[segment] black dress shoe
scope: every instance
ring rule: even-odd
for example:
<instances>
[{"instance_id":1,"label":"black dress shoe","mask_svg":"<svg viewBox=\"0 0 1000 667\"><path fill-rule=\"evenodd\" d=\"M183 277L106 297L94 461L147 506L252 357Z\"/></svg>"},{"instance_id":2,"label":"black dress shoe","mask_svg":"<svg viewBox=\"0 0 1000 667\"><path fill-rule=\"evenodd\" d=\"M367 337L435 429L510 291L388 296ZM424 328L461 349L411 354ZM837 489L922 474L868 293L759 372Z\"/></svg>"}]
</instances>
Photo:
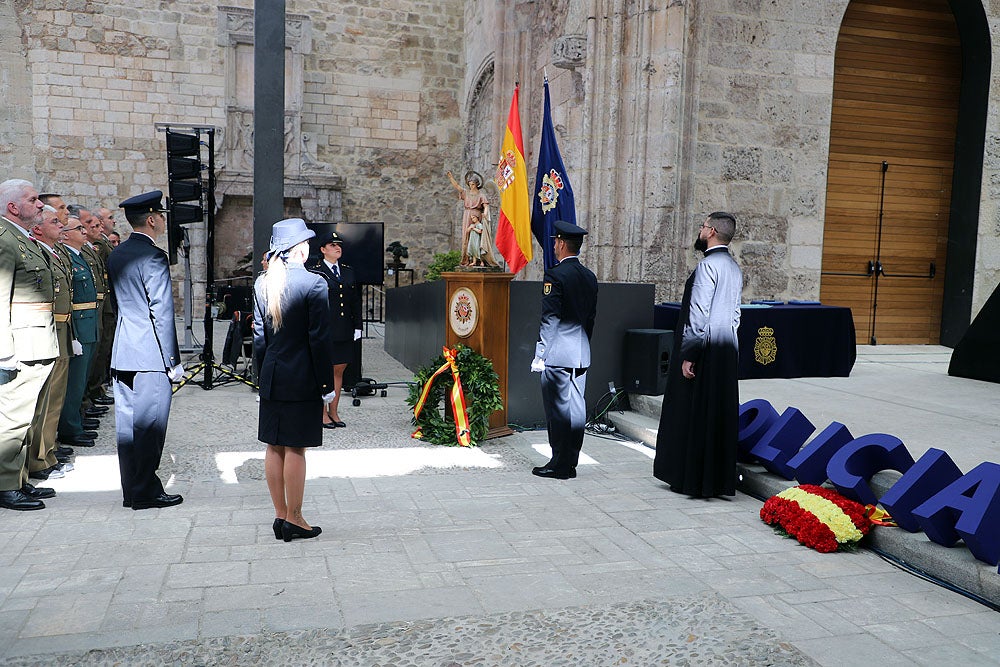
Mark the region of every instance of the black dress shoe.
<instances>
[{"instance_id":1,"label":"black dress shoe","mask_svg":"<svg viewBox=\"0 0 1000 667\"><path fill-rule=\"evenodd\" d=\"M104 406L109 406L114 404L114 399L108 396L99 396L91 400L95 405Z\"/></svg>"},{"instance_id":2,"label":"black dress shoe","mask_svg":"<svg viewBox=\"0 0 1000 667\"><path fill-rule=\"evenodd\" d=\"M275 538L279 540L282 539L282 527L284 523L284 519L279 518L275 518L272 526Z\"/></svg>"},{"instance_id":3,"label":"black dress shoe","mask_svg":"<svg viewBox=\"0 0 1000 667\"><path fill-rule=\"evenodd\" d=\"M562 470L545 467L536 467L532 469L532 474L541 477L559 479L568 479L577 477L575 469Z\"/></svg>"},{"instance_id":4,"label":"black dress shoe","mask_svg":"<svg viewBox=\"0 0 1000 667\"><path fill-rule=\"evenodd\" d=\"M162 493L152 499L144 501L133 500L131 506L133 510L139 510L153 508L163 508L178 505L183 502L182 496L178 494L170 494Z\"/></svg>"},{"instance_id":5,"label":"black dress shoe","mask_svg":"<svg viewBox=\"0 0 1000 667\"><path fill-rule=\"evenodd\" d=\"M18 490L0 491L0 507L13 510L24 511L44 509L45 505L41 500L27 496L19 488Z\"/></svg>"},{"instance_id":6,"label":"black dress shoe","mask_svg":"<svg viewBox=\"0 0 1000 667\"><path fill-rule=\"evenodd\" d=\"M74 469L74 465L67 463L59 463L42 470L29 472L29 478L45 480L63 478L66 474Z\"/></svg>"},{"instance_id":7,"label":"black dress shoe","mask_svg":"<svg viewBox=\"0 0 1000 667\"><path fill-rule=\"evenodd\" d=\"M347 426L345 422L341 421L333 421L331 422L335 427L340 428L344 428Z\"/></svg>"},{"instance_id":8,"label":"black dress shoe","mask_svg":"<svg viewBox=\"0 0 1000 667\"><path fill-rule=\"evenodd\" d=\"M93 439L89 438L84 438L82 437L80 438L60 439L60 442L73 447L93 447L95 444Z\"/></svg>"},{"instance_id":9,"label":"black dress shoe","mask_svg":"<svg viewBox=\"0 0 1000 667\"><path fill-rule=\"evenodd\" d=\"M325 429L333 429L337 428L336 424L332 422L328 422L330 423L323 423L322 426Z\"/></svg>"},{"instance_id":10,"label":"black dress shoe","mask_svg":"<svg viewBox=\"0 0 1000 667\"><path fill-rule=\"evenodd\" d=\"M82 438L92 440L96 440L98 433L95 431L88 430L84 430L81 436Z\"/></svg>"},{"instance_id":11,"label":"black dress shoe","mask_svg":"<svg viewBox=\"0 0 1000 667\"><path fill-rule=\"evenodd\" d=\"M123 508L131 508L132 506L132 501L130 500L123 499L122 504Z\"/></svg>"},{"instance_id":12,"label":"black dress shoe","mask_svg":"<svg viewBox=\"0 0 1000 667\"><path fill-rule=\"evenodd\" d=\"M59 445L56 449L55 452L57 456L70 456L74 454L72 447Z\"/></svg>"},{"instance_id":13,"label":"black dress shoe","mask_svg":"<svg viewBox=\"0 0 1000 667\"><path fill-rule=\"evenodd\" d=\"M54 489L45 487L36 487L26 482L21 488L21 492L28 497L35 499L42 499L55 497L56 493Z\"/></svg>"},{"instance_id":14,"label":"black dress shoe","mask_svg":"<svg viewBox=\"0 0 1000 667\"><path fill-rule=\"evenodd\" d=\"M321 534L322 530L320 527L316 526L308 530L291 523L286 520L282 525L281 531L283 540L289 542L296 538L306 539L313 538Z\"/></svg>"},{"instance_id":15,"label":"black dress shoe","mask_svg":"<svg viewBox=\"0 0 1000 667\"><path fill-rule=\"evenodd\" d=\"M95 418L83 418L81 424L85 429L94 429L99 428L100 424L99 420Z\"/></svg>"},{"instance_id":16,"label":"black dress shoe","mask_svg":"<svg viewBox=\"0 0 1000 667\"><path fill-rule=\"evenodd\" d=\"M58 463L62 463L64 464L71 463L73 456L67 455L56 454L56 458Z\"/></svg>"},{"instance_id":17,"label":"black dress shoe","mask_svg":"<svg viewBox=\"0 0 1000 667\"><path fill-rule=\"evenodd\" d=\"M105 406L95 406L84 410L84 417L98 417L108 413L109 412L109 408Z\"/></svg>"}]
</instances>

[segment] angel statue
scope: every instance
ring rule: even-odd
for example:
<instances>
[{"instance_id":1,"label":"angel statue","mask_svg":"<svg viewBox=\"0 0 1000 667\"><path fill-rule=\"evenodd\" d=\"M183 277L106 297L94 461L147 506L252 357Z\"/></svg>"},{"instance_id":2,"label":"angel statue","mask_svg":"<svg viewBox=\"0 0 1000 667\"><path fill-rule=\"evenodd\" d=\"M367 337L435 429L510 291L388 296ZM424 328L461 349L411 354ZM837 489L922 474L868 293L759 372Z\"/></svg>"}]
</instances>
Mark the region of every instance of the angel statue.
<instances>
[{"instance_id":1,"label":"angel statue","mask_svg":"<svg viewBox=\"0 0 1000 667\"><path fill-rule=\"evenodd\" d=\"M464 207L462 226L463 233L461 247L461 266L483 267L488 266L495 267L499 266L493 251L494 243L489 201L482 190L483 178L477 172L470 170L464 176L468 189L462 188L451 172L447 172L449 180L458 193Z\"/></svg>"}]
</instances>

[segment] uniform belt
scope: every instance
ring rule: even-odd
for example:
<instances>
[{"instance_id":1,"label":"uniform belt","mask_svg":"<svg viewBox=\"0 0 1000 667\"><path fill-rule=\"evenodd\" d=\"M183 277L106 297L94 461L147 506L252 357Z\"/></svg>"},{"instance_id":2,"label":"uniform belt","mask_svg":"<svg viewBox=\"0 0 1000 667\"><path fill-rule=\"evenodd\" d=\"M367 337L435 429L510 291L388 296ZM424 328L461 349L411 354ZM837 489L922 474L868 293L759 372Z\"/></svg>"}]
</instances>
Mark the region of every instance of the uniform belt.
<instances>
[{"instance_id":1,"label":"uniform belt","mask_svg":"<svg viewBox=\"0 0 1000 667\"><path fill-rule=\"evenodd\" d=\"M88 302L84 303L74 303L71 308L75 311L80 310L95 309L97 305L97 302Z\"/></svg>"},{"instance_id":2,"label":"uniform belt","mask_svg":"<svg viewBox=\"0 0 1000 667\"><path fill-rule=\"evenodd\" d=\"M53 308L53 302L11 302L11 311L20 310L38 312L52 312Z\"/></svg>"},{"instance_id":3,"label":"uniform belt","mask_svg":"<svg viewBox=\"0 0 1000 667\"><path fill-rule=\"evenodd\" d=\"M69 321L71 317L70 313L65 314L61 314L55 313L54 318L56 323L65 323Z\"/></svg>"}]
</instances>

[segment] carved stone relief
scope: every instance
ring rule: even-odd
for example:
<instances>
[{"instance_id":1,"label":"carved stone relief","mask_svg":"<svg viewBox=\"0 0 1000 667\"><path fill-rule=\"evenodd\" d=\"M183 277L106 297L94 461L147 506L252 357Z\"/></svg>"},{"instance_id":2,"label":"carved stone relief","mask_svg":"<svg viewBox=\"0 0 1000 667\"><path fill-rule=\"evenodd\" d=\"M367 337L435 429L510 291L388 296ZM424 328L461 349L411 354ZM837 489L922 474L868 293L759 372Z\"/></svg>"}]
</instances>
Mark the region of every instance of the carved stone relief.
<instances>
[{"instance_id":1,"label":"carved stone relief","mask_svg":"<svg viewBox=\"0 0 1000 667\"><path fill-rule=\"evenodd\" d=\"M582 67L586 64L586 57L587 39L585 35L565 35L555 40L553 47L553 66L565 69L571 69Z\"/></svg>"},{"instance_id":2,"label":"carved stone relief","mask_svg":"<svg viewBox=\"0 0 1000 667\"><path fill-rule=\"evenodd\" d=\"M254 17L252 8L219 7L218 40L220 45L227 47L227 111L225 153L223 160L227 174L251 175L253 168L253 153L254 115L253 111L254 69ZM304 135L301 125L301 104L304 82L304 57L311 52L311 22L308 16L288 14L286 20L284 151L286 175L292 176L305 172L327 173L330 167L318 163L314 138Z\"/></svg>"}]
</instances>

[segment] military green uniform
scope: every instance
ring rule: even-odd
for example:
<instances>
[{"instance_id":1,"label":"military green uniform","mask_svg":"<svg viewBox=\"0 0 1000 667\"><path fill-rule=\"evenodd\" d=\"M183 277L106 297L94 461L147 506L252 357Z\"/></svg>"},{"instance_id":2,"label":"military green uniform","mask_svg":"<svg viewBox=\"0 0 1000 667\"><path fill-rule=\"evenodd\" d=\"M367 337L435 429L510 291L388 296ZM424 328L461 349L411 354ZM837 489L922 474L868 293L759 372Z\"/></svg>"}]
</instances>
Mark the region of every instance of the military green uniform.
<instances>
[{"instance_id":1,"label":"military green uniform","mask_svg":"<svg viewBox=\"0 0 1000 667\"><path fill-rule=\"evenodd\" d=\"M98 310L97 314L99 334L90 367L84 403L85 407L90 407L94 398L107 396L102 386L108 377L110 354L117 317L111 294L111 288L107 275L107 259L113 248L108 241L102 238L93 244L94 248L90 249L100 262L100 277L97 267L88 260L94 273L98 294Z\"/></svg>"},{"instance_id":2,"label":"military green uniform","mask_svg":"<svg viewBox=\"0 0 1000 667\"><path fill-rule=\"evenodd\" d=\"M73 248L66 248L71 261L70 266L73 284L72 325L76 339L82 346L83 354L71 357L69 361L69 374L64 404L61 413L57 434L60 441L70 444L83 439L83 430L81 419L81 405L86 387L89 368L98 334L97 325L97 293L94 275L82 251L78 254Z\"/></svg>"},{"instance_id":3,"label":"military green uniform","mask_svg":"<svg viewBox=\"0 0 1000 667\"><path fill-rule=\"evenodd\" d=\"M41 390L52 369L59 350L53 313L54 287L50 263L42 248L27 236L21 227L4 217L0 217L0 295L0 360L12 358L16 363L16 374L0 387L0 491L21 490L26 459L25 437L32 420Z\"/></svg>"},{"instance_id":4,"label":"military green uniform","mask_svg":"<svg viewBox=\"0 0 1000 667\"><path fill-rule=\"evenodd\" d=\"M72 275L69 257L59 253L57 249L40 244L43 251L49 253L54 289L54 316L59 348L59 353L48 379L43 387L34 418L27 435L27 463L24 481L28 482L27 473L48 469L58 463L55 454L58 424L67 388L69 361L72 354L72 342L74 338L71 319L72 305Z\"/></svg>"}]
</instances>

